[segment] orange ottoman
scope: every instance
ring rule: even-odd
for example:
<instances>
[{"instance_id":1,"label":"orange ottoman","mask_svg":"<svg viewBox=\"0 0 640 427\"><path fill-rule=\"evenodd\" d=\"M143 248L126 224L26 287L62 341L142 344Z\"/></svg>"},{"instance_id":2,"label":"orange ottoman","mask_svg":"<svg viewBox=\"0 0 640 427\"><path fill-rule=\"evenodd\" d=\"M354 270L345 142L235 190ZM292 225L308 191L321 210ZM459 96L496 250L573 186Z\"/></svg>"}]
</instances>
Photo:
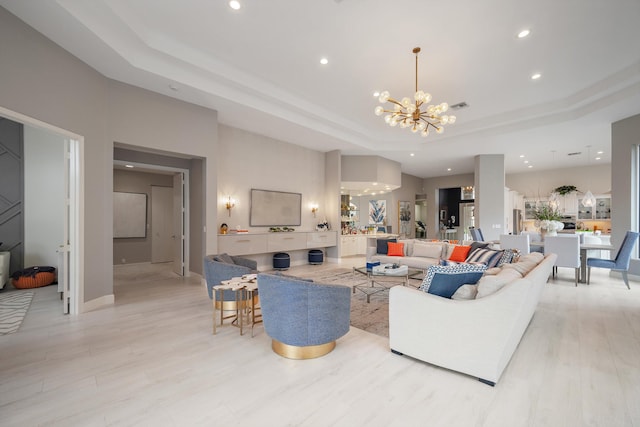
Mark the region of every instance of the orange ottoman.
<instances>
[{"instance_id":1,"label":"orange ottoman","mask_svg":"<svg viewBox=\"0 0 640 427\"><path fill-rule=\"evenodd\" d=\"M11 276L13 286L18 289L23 289L36 288L51 285L55 280L55 268L46 266L37 266L14 272Z\"/></svg>"}]
</instances>

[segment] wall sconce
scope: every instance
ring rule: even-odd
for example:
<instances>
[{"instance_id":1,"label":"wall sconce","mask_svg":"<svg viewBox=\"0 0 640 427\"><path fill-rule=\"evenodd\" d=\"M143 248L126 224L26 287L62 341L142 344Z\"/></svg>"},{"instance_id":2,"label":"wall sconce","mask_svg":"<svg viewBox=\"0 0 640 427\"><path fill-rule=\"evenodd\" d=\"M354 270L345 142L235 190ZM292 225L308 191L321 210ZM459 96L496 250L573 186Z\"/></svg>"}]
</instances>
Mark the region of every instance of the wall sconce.
<instances>
[{"instance_id":1,"label":"wall sconce","mask_svg":"<svg viewBox=\"0 0 640 427\"><path fill-rule=\"evenodd\" d=\"M228 211L229 218L231 215L231 211L234 206L235 208L235 200L230 197L232 196L228 196L228 199L225 205L225 206Z\"/></svg>"},{"instance_id":2,"label":"wall sconce","mask_svg":"<svg viewBox=\"0 0 640 427\"><path fill-rule=\"evenodd\" d=\"M314 218L316 217L316 213L318 210L318 205L316 204L310 204L312 215L313 213Z\"/></svg>"}]
</instances>

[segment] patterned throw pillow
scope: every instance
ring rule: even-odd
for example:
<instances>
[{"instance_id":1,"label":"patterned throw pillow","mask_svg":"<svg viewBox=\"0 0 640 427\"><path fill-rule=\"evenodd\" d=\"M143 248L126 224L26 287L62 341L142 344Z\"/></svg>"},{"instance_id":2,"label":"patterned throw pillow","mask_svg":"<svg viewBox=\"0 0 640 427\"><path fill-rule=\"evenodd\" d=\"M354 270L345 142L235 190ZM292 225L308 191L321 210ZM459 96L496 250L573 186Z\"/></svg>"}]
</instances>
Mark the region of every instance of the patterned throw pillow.
<instances>
[{"instance_id":1,"label":"patterned throw pillow","mask_svg":"<svg viewBox=\"0 0 640 427\"><path fill-rule=\"evenodd\" d=\"M487 267L483 264L456 264L458 265L447 266L433 265L428 267L425 277L419 289L425 292L444 297L449 299L455 293L460 286L467 284L474 284L479 281Z\"/></svg>"},{"instance_id":2,"label":"patterned throw pillow","mask_svg":"<svg viewBox=\"0 0 640 427\"><path fill-rule=\"evenodd\" d=\"M483 263L489 268L496 267L501 259L503 255L503 250L481 249L477 249L468 255L466 262Z\"/></svg>"},{"instance_id":3,"label":"patterned throw pillow","mask_svg":"<svg viewBox=\"0 0 640 427\"><path fill-rule=\"evenodd\" d=\"M388 245L388 251L387 255L390 256L398 256L403 257L404 255L404 243L395 243L389 242Z\"/></svg>"},{"instance_id":4,"label":"patterned throw pillow","mask_svg":"<svg viewBox=\"0 0 640 427\"><path fill-rule=\"evenodd\" d=\"M512 249L503 249L503 254L499 261L498 260L497 266L499 266L506 263L511 263L515 260L518 253L518 250Z\"/></svg>"}]
</instances>

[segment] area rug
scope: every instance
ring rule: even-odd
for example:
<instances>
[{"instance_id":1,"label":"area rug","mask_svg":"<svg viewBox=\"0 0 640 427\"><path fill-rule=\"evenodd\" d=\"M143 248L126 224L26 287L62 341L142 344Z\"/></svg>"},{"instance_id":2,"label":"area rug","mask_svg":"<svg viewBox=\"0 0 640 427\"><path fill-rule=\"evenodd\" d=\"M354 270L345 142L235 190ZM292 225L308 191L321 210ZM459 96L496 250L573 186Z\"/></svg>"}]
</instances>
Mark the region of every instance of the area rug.
<instances>
[{"instance_id":1,"label":"area rug","mask_svg":"<svg viewBox=\"0 0 640 427\"><path fill-rule=\"evenodd\" d=\"M351 326L385 337L389 337L389 312L388 307L389 303L388 294L388 290L372 295L368 304L364 292L357 290L352 294L351 303L351 311L350 320ZM314 274L301 274L301 277L313 279L314 281L322 283L346 285L352 287L356 285L367 284L367 277L358 273L354 274L352 269L343 268L327 269ZM421 282L418 280L410 279L411 285L418 286Z\"/></svg>"},{"instance_id":2,"label":"area rug","mask_svg":"<svg viewBox=\"0 0 640 427\"><path fill-rule=\"evenodd\" d=\"M19 328L29 308L34 295L34 291L13 291L0 294L0 335L7 335L16 332Z\"/></svg>"}]
</instances>

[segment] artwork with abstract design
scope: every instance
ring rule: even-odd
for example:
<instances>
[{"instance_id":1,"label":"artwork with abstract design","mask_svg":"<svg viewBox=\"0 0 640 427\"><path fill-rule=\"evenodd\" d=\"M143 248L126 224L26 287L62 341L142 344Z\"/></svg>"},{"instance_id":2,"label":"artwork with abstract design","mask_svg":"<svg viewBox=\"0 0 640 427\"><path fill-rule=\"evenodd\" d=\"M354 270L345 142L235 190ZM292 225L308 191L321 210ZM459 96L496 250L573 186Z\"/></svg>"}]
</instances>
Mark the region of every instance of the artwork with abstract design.
<instances>
[{"instance_id":1,"label":"artwork with abstract design","mask_svg":"<svg viewBox=\"0 0 640 427\"><path fill-rule=\"evenodd\" d=\"M386 219L386 200L369 200L369 224L384 224Z\"/></svg>"},{"instance_id":2,"label":"artwork with abstract design","mask_svg":"<svg viewBox=\"0 0 640 427\"><path fill-rule=\"evenodd\" d=\"M407 201L399 201L398 204L398 211L399 227L398 227L401 237L405 238L410 237L411 233L411 227L410 229L411 219L411 202Z\"/></svg>"}]
</instances>

